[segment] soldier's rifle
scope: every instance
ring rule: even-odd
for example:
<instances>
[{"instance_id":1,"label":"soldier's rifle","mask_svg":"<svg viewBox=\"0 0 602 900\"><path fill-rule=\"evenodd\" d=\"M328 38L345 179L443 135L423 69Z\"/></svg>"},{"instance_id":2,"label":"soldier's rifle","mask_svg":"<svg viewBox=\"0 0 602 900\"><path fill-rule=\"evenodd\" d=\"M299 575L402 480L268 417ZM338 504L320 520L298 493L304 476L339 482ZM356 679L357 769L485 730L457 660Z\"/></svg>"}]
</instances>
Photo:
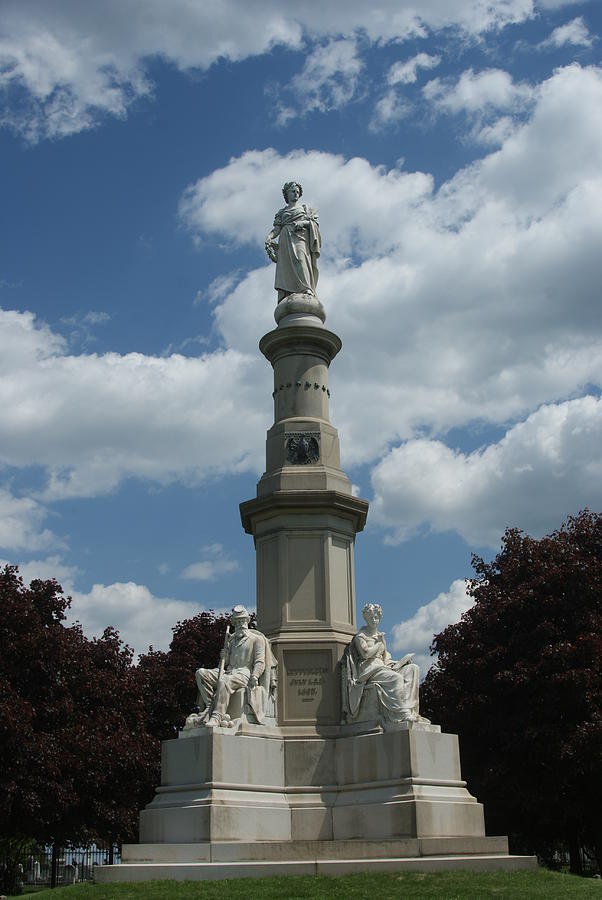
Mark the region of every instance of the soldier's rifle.
<instances>
[{"instance_id":1,"label":"soldier's rifle","mask_svg":"<svg viewBox=\"0 0 602 900\"><path fill-rule=\"evenodd\" d=\"M209 713L208 718L212 716L215 710L220 683L222 679L225 668L228 646L230 635L230 622L226 626L223 647L220 656L217 679Z\"/></svg>"}]
</instances>

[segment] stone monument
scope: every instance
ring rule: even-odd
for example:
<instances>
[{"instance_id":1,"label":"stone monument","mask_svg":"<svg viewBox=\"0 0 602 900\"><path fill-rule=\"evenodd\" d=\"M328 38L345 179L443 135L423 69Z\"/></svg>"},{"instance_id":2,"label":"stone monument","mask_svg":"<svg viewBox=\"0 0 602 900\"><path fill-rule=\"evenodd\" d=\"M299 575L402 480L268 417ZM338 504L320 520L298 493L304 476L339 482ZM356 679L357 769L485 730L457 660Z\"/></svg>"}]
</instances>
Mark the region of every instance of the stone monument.
<instances>
[{"instance_id":1,"label":"stone monument","mask_svg":"<svg viewBox=\"0 0 602 900\"><path fill-rule=\"evenodd\" d=\"M162 782L152 802L140 814L140 844L122 847L122 865L96 869L97 881L130 881L156 878L195 879L267 875L411 869L424 871L457 868L534 868L535 858L509 856L506 837L485 837L483 809L462 781L457 736L446 734L419 714L419 672L410 654L393 662L379 626L383 610L375 602L364 605L365 627L356 629L353 543L366 522L368 502L352 495L350 482L340 466L338 433L329 418L329 365L342 347L339 337L325 328L325 311L316 294L321 242L317 210L300 202L303 191L299 182L287 182L282 189L286 205L277 212L265 246L276 267L276 326L258 344L274 370L274 422L267 434L265 471L257 486L257 496L239 506L243 527L253 537L256 550L257 631L249 631L247 609L236 605L218 668L196 670L200 712L189 716L178 738L162 744Z\"/></svg>"}]
</instances>

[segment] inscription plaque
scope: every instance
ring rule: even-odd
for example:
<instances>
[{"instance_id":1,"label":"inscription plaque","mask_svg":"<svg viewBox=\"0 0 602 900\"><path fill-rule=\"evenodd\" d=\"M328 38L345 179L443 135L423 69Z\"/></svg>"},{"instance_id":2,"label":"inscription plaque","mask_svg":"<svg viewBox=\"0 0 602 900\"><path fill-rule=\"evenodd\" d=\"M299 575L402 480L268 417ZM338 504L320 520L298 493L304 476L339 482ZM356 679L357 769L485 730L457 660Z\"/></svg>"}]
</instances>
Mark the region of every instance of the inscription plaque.
<instances>
[{"instance_id":1,"label":"inscription plaque","mask_svg":"<svg viewBox=\"0 0 602 900\"><path fill-rule=\"evenodd\" d=\"M294 669L288 672L288 683L291 688L295 689L297 700L303 703L308 703L318 696L319 689L325 684L328 671L327 666L310 669Z\"/></svg>"},{"instance_id":2,"label":"inscription plaque","mask_svg":"<svg viewBox=\"0 0 602 900\"><path fill-rule=\"evenodd\" d=\"M289 721L313 720L332 717L334 710L333 703L337 688L334 683L332 654L329 650L319 651L306 651L286 650L284 654L285 684L285 718Z\"/></svg>"}]
</instances>

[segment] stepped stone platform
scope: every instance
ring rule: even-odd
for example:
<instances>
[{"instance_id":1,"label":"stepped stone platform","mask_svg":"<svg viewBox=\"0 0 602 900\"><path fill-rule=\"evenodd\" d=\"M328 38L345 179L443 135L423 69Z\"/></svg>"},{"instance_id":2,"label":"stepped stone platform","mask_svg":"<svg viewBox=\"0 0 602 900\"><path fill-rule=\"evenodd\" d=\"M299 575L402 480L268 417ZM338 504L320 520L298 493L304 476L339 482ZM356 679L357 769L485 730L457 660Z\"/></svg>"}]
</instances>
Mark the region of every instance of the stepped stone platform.
<instances>
[{"instance_id":1,"label":"stepped stone platform","mask_svg":"<svg viewBox=\"0 0 602 900\"><path fill-rule=\"evenodd\" d=\"M507 837L482 837L469 839L447 838L406 839L383 841L362 840L340 841L250 842L209 842L193 844L150 844L128 845L123 849L122 865L96 867L95 880L99 883L163 879L182 880L221 879L278 875L341 875L359 872L387 872L402 871L433 872L462 869L477 871L511 871L536 869L536 857L508 855Z\"/></svg>"},{"instance_id":2,"label":"stepped stone platform","mask_svg":"<svg viewBox=\"0 0 602 900\"><path fill-rule=\"evenodd\" d=\"M485 837L482 805L469 793L461 777L456 735L442 734L437 726L406 722L384 729L380 726L268 728L239 722L236 728L195 729L163 744L162 782L153 801L140 814L140 844L123 846L121 865L99 867L94 875L99 882L159 879L215 879L283 874L341 874L363 871L441 871L446 869L509 870L536 868L536 858L509 855L506 837Z\"/></svg>"}]
</instances>

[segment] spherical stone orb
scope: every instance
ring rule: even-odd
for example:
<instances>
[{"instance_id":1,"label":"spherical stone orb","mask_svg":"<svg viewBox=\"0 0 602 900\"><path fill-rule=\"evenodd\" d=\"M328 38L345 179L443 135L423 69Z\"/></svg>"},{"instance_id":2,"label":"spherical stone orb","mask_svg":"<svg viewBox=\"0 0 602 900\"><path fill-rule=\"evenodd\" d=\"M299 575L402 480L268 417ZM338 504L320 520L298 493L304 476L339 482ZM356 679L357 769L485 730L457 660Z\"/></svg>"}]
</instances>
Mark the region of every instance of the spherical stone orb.
<instances>
[{"instance_id":1,"label":"spherical stone orb","mask_svg":"<svg viewBox=\"0 0 602 900\"><path fill-rule=\"evenodd\" d=\"M280 326L303 325L307 324L322 325L325 321L326 315L324 307L314 294L306 293L291 293L279 302L274 313L275 322Z\"/></svg>"}]
</instances>

